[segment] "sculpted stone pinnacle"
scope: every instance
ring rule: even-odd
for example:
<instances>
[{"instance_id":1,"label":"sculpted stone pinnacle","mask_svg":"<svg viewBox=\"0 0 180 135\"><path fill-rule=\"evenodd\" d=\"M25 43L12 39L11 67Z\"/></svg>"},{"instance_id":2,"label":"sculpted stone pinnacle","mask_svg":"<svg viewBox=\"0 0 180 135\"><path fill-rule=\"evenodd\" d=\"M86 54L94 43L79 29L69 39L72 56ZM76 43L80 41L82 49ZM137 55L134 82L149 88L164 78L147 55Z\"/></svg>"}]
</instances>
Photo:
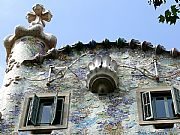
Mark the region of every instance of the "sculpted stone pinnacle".
<instances>
[{"instance_id":1,"label":"sculpted stone pinnacle","mask_svg":"<svg viewBox=\"0 0 180 135\"><path fill-rule=\"evenodd\" d=\"M42 53L43 53L47 52L50 49L55 48L57 41L56 37L53 35L52 34L43 32L43 27L45 27L45 21L50 22L52 15L50 11L44 9L43 5L39 4L34 5L32 9L34 10L32 11L27 13L26 19L27 17L29 24L30 22L30 27L26 28L20 25L15 27L15 29L14 34L7 36L4 40L4 45L6 49L7 56L6 58L7 64L11 57L15 58L16 55L16 61L18 58L19 62L23 60L22 58L23 58L29 59L33 58L36 54L34 53L39 53L38 50L39 52L38 45ZM33 48L33 44L36 49L37 50L30 51L26 51L31 48ZM22 51L23 53L19 53L19 51ZM30 52L33 54L28 54L28 52ZM19 54L23 54L23 55L21 58L21 55ZM23 56L28 55L26 56L28 57L23 57ZM29 48L26 46L30 46L30 48ZM15 49L19 47L20 49ZM27 47L26 49L23 48ZM14 49L14 51L11 50Z\"/></svg>"},{"instance_id":2,"label":"sculpted stone pinnacle","mask_svg":"<svg viewBox=\"0 0 180 135\"><path fill-rule=\"evenodd\" d=\"M45 26L45 21L50 22L52 17L52 15L50 11L48 10L44 10L46 9L42 6L44 5L38 4L34 5L32 9L34 10L32 11L27 13L26 19L27 17L29 24L30 22L30 26L37 24L41 24L44 28Z\"/></svg>"}]
</instances>

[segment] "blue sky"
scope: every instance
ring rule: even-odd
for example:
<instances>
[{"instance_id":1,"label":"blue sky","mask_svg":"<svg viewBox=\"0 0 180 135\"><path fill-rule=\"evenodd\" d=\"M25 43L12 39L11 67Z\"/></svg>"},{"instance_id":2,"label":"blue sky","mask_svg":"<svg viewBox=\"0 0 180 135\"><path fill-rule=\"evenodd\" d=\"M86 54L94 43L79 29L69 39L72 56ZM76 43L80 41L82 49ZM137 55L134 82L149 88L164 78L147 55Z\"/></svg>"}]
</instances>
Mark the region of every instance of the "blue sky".
<instances>
[{"instance_id":1,"label":"blue sky","mask_svg":"<svg viewBox=\"0 0 180 135\"><path fill-rule=\"evenodd\" d=\"M1 0L0 11L0 39L1 43L0 48L1 51L0 56L0 84L1 86L6 65L5 60L6 55L5 50L3 43L3 39L7 36L14 33L14 27L17 25L22 25L28 28L28 23L25 17L27 12L32 10L32 6L37 3L44 5L45 9L50 10L53 15L52 21L50 23L46 23L45 32L54 34L58 38L57 48L68 44L70 45L76 42L80 41L84 43L88 42L92 39L98 42L100 42L106 38L112 41L114 41L120 37L129 40L133 38L142 41L148 41L155 45L162 44L168 51L172 48L176 48L180 50L178 37L180 28L180 21L175 25L159 24L157 19L158 15L164 13L165 9L169 7L171 3L167 3L156 10L155 11L153 6L148 5L148 0L126 0L122 1L118 0L87 0L89 1L81 0L30 0L32 1L24 0L20 0L16 1L10 0Z\"/></svg>"}]
</instances>

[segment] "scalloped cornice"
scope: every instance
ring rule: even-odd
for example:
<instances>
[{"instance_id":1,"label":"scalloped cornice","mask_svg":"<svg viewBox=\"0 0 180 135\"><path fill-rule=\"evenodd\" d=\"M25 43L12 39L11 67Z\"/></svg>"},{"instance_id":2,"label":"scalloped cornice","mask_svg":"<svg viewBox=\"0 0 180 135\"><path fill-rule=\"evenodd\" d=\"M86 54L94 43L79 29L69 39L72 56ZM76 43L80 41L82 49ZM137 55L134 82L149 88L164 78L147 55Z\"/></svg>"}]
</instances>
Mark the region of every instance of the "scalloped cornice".
<instances>
[{"instance_id":1,"label":"scalloped cornice","mask_svg":"<svg viewBox=\"0 0 180 135\"><path fill-rule=\"evenodd\" d=\"M97 46L106 49L110 49L111 47L122 48L128 48L141 50L145 52L147 51L151 51L155 53L156 55L160 55L164 53L165 53L173 57L174 58L178 58L180 57L180 53L176 48L172 48L172 49L168 51L163 47L165 46L159 45L154 46L149 42L145 41L141 42L137 40L133 39L128 42L125 39L121 38L120 38L115 41L116 42L111 42L107 39L101 42L97 42L93 40L88 43L84 44L81 42L76 43L72 45L67 45L57 50L58 49L53 48L46 53L45 55L37 54L33 59L29 60L25 60L24 59L23 64L27 65L30 63L41 63L46 59L56 59L58 58L60 54L67 54L71 53L75 51L82 51L88 49L88 50L95 49Z\"/></svg>"}]
</instances>

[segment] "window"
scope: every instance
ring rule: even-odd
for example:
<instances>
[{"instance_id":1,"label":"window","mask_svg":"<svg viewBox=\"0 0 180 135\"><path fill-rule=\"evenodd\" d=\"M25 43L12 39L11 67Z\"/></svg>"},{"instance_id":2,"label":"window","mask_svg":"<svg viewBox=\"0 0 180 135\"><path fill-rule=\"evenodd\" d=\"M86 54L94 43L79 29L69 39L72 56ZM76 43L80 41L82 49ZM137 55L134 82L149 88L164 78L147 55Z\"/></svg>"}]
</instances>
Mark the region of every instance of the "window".
<instances>
[{"instance_id":1,"label":"window","mask_svg":"<svg viewBox=\"0 0 180 135\"><path fill-rule=\"evenodd\" d=\"M48 93L46 94L36 94L28 95L25 99L23 110L20 122L19 129L20 131L43 130L51 130L58 129L67 128L68 111L69 107L69 93L64 93L58 94Z\"/></svg>"},{"instance_id":2,"label":"window","mask_svg":"<svg viewBox=\"0 0 180 135\"><path fill-rule=\"evenodd\" d=\"M174 87L172 88L167 87L165 88L147 89L145 89L137 90L137 99L139 118L139 123L140 125L151 124L155 124L153 125L160 124L168 124L180 122L180 90Z\"/></svg>"}]
</instances>

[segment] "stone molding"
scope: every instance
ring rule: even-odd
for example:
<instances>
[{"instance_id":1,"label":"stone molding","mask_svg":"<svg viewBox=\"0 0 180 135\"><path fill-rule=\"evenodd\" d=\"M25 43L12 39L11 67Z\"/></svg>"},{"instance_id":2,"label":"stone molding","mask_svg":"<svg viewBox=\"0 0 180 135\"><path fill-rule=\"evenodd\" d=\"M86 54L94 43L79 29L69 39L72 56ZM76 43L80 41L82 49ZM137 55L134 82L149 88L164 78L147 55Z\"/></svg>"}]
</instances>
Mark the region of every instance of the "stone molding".
<instances>
[{"instance_id":1,"label":"stone molding","mask_svg":"<svg viewBox=\"0 0 180 135\"><path fill-rule=\"evenodd\" d=\"M43 29L42 25L38 24L35 25L30 27L26 29L25 27L21 26L16 26L15 29L15 33L12 35L7 36L4 40L4 45L6 49L7 57L6 55L6 60L7 62L12 49L15 42L22 37L27 36L32 36L40 39L45 42L46 45L49 49L54 48L56 47L57 39L54 35L48 33L44 33L43 30Z\"/></svg>"}]
</instances>

